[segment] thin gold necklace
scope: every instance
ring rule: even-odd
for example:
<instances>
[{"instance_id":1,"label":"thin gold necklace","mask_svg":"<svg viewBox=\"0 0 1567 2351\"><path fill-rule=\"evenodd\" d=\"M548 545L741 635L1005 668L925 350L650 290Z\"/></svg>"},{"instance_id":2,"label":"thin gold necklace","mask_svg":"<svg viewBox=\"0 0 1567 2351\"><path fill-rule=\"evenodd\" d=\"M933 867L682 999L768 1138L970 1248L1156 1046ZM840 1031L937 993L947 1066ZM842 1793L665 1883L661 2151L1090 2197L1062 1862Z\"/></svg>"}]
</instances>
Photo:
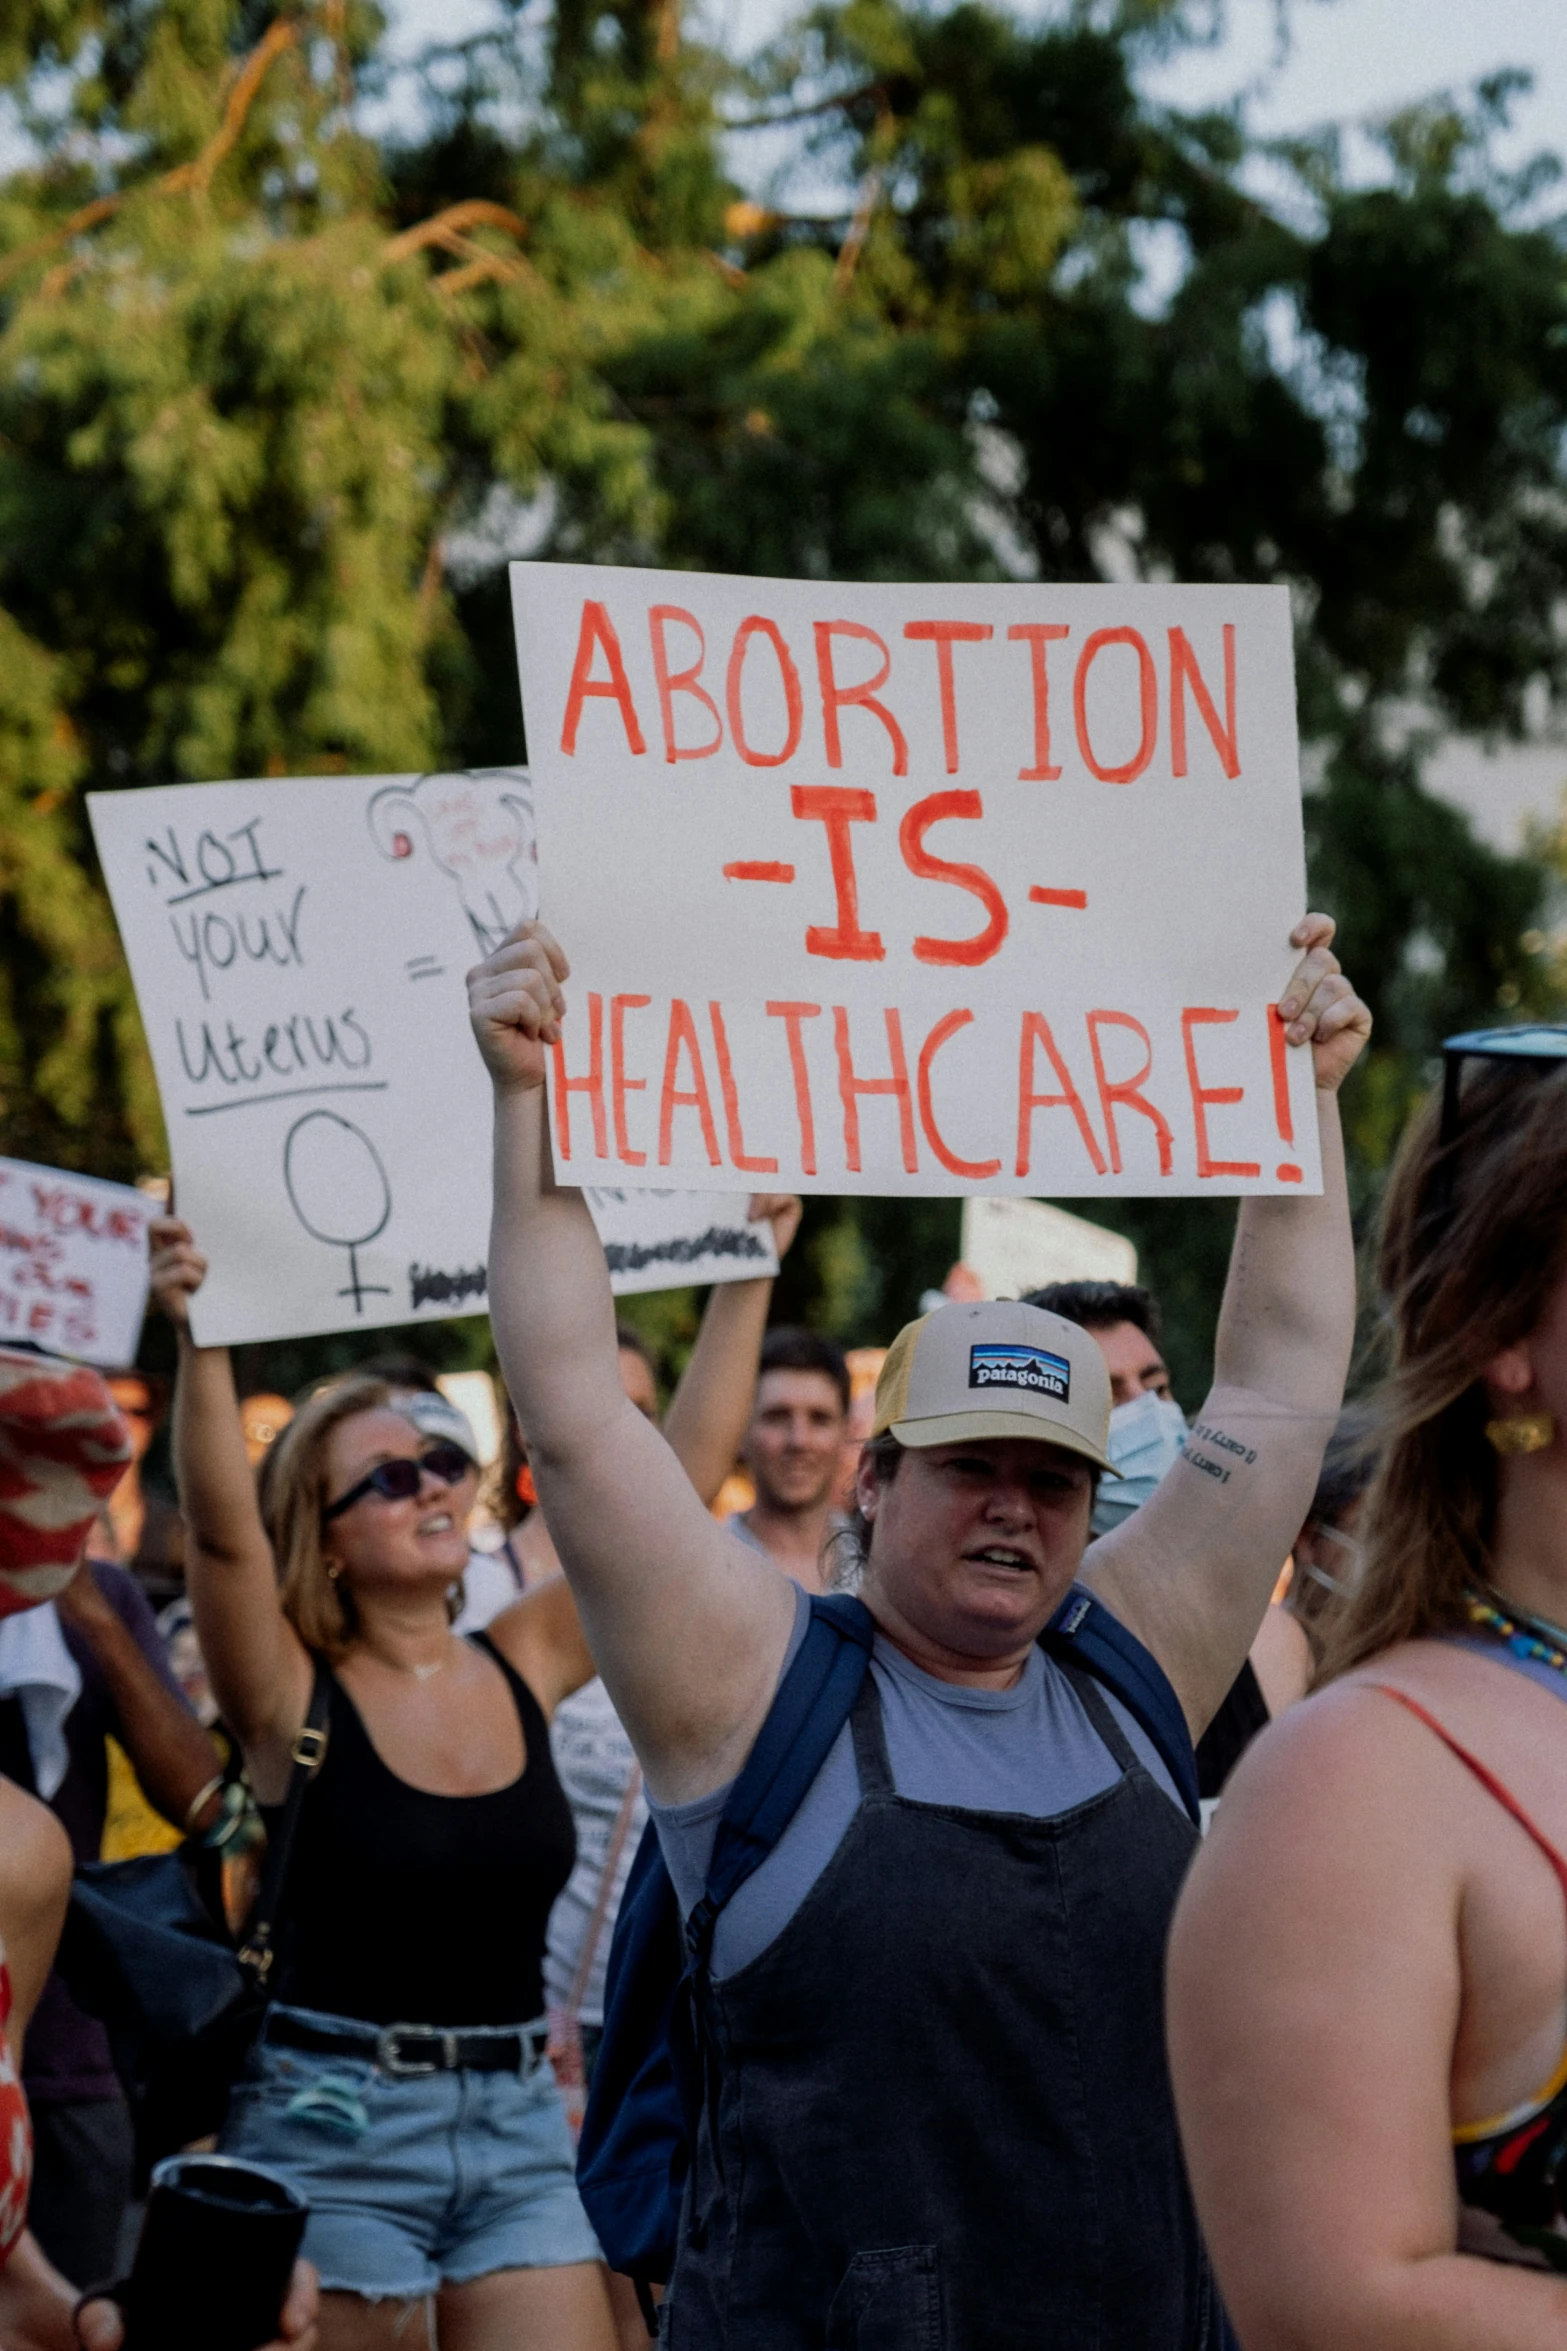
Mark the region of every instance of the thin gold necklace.
<instances>
[{"instance_id":1,"label":"thin gold necklace","mask_svg":"<svg viewBox=\"0 0 1567 2351\"><path fill-rule=\"evenodd\" d=\"M405 1664L371 1648L368 1653L376 1660L395 1672L412 1678L421 1683L426 1683L446 1668L450 1660L451 1647L449 1638L447 1651L437 1659L423 1663Z\"/></svg>"}]
</instances>

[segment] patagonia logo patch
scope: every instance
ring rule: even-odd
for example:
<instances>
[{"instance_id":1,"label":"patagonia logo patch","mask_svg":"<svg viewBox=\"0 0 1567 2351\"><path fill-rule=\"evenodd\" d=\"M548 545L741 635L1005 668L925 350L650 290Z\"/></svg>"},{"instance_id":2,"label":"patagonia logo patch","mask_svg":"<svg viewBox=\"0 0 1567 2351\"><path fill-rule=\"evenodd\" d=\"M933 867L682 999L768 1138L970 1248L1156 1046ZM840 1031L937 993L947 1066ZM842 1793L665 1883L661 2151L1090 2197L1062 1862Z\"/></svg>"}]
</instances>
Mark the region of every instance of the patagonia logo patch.
<instances>
[{"instance_id":1,"label":"patagonia logo patch","mask_svg":"<svg viewBox=\"0 0 1567 2351\"><path fill-rule=\"evenodd\" d=\"M981 1343L971 1346L969 1382L970 1389L1002 1389L1025 1390L1063 1402L1070 1400L1070 1367L1068 1361L1040 1347L1028 1344Z\"/></svg>"}]
</instances>

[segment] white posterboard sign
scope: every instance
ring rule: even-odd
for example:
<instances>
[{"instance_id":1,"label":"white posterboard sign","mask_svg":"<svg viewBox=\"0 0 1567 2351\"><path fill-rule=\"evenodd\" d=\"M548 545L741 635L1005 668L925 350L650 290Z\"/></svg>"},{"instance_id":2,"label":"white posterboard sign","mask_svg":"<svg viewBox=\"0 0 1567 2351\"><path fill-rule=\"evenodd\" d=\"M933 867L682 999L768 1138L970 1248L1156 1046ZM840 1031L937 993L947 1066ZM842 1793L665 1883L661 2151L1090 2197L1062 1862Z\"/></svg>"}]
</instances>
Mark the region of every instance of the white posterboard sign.
<instances>
[{"instance_id":1,"label":"white posterboard sign","mask_svg":"<svg viewBox=\"0 0 1567 2351\"><path fill-rule=\"evenodd\" d=\"M131 1187L16 1160L0 1159L0 1342L26 1340L48 1351L114 1369L131 1365L137 1351L148 1289L147 1229L157 1204Z\"/></svg>"},{"instance_id":2,"label":"white posterboard sign","mask_svg":"<svg viewBox=\"0 0 1567 2351\"><path fill-rule=\"evenodd\" d=\"M549 921L571 958L570 1018L550 1076L557 1169L595 1186L732 1186L741 1179L828 1192L1192 1195L1321 1189L1310 1054L1288 1051L1272 1007L1289 977L1305 885L1289 601L1283 587L851 585L550 564L512 566L515 617Z\"/></svg>"},{"instance_id":3,"label":"white posterboard sign","mask_svg":"<svg viewBox=\"0 0 1567 2351\"><path fill-rule=\"evenodd\" d=\"M589 1188L586 1195L608 1262L613 1290L620 1295L774 1275L779 1270L770 1222L747 1219L748 1196Z\"/></svg>"},{"instance_id":4,"label":"white posterboard sign","mask_svg":"<svg viewBox=\"0 0 1567 2351\"><path fill-rule=\"evenodd\" d=\"M1137 1250L1125 1237L1045 1202L1012 1197L974 1196L963 1201L961 1261L980 1278L988 1297L1011 1299L1055 1282L1088 1280L1132 1284L1137 1279Z\"/></svg>"},{"instance_id":5,"label":"white posterboard sign","mask_svg":"<svg viewBox=\"0 0 1567 2351\"><path fill-rule=\"evenodd\" d=\"M177 1207L211 1262L192 1320L200 1344L235 1343L484 1312L490 1205L490 1088L467 1024L464 972L539 908L530 783L521 769L416 776L320 777L162 787L89 796L93 830L136 988L168 1124ZM669 1252L680 1213L670 1201L616 1212L615 1241ZM745 1223L746 1199L685 1198L683 1233L692 1243L722 1221ZM661 1286L769 1271L731 1255L704 1273L665 1272Z\"/></svg>"}]
</instances>

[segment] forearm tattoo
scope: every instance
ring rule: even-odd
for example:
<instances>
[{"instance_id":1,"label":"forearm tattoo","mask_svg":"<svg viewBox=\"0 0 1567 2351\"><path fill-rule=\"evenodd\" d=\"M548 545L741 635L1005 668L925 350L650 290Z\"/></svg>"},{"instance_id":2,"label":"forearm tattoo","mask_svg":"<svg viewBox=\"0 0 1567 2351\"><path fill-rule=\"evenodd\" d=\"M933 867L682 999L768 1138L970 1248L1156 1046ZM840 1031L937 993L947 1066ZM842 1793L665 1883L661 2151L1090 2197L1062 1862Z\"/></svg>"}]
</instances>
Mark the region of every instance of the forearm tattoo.
<instances>
[{"instance_id":1,"label":"forearm tattoo","mask_svg":"<svg viewBox=\"0 0 1567 2351\"><path fill-rule=\"evenodd\" d=\"M1180 1459L1218 1482L1229 1482L1233 1469L1254 1466L1259 1456L1255 1450L1213 1424L1195 1422L1191 1429ZM1214 1459L1214 1454L1223 1454L1224 1460Z\"/></svg>"}]
</instances>

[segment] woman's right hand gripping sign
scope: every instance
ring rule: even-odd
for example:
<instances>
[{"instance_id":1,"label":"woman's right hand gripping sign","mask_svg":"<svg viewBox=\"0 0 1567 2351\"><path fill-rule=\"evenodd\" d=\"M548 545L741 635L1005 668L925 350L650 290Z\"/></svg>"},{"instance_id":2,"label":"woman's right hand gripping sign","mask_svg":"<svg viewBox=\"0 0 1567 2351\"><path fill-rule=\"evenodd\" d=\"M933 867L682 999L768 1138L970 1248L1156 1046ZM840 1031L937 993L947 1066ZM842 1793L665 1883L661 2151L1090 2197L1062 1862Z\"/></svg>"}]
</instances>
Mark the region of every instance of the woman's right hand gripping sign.
<instances>
[{"instance_id":1,"label":"woman's right hand gripping sign","mask_svg":"<svg viewBox=\"0 0 1567 2351\"><path fill-rule=\"evenodd\" d=\"M544 1083L546 1049L560 1040L566 1007L562 987L569 974L568 959L547 928L537 921L524 924L496 953L468 973L470 1017L482 1057L497 1088L529 1092Z\"/></svg>"}]
</instances>

